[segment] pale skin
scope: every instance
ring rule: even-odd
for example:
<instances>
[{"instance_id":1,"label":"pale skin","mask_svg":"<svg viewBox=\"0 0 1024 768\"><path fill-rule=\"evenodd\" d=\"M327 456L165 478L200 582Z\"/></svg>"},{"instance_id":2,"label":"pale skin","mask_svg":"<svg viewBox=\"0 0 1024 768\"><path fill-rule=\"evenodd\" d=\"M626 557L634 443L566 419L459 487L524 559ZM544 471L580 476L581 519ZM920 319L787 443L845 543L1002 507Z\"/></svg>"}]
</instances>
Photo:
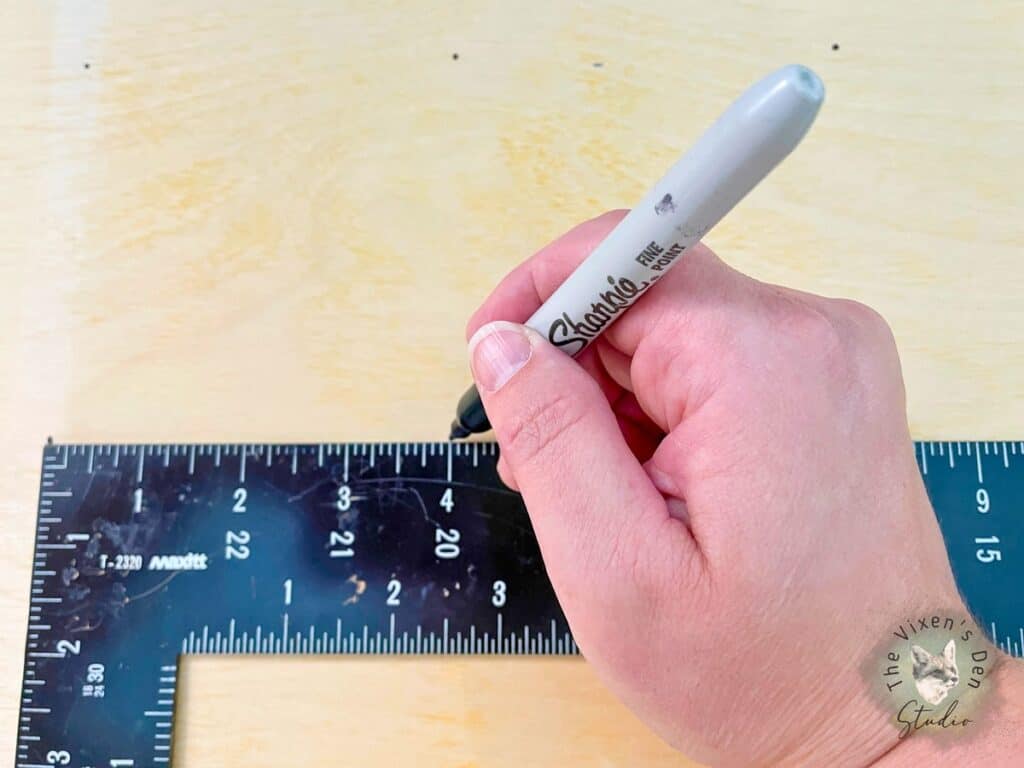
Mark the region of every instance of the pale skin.
<instances>
[{"instance_id":1,"label":"pale skin","mask_svg":"<svg viewBox=\"0 0 1024 768\"><path fill-rule=\"evenodd\" d=\"M1024 681L1019 662L1005 661L993 675L994 698L982 739L937 741L917 736L900 742L889 713L871 697L861 665L903 618L934 610L966 613L952 576L942 539L915 463L897 349L886 321L866 306L761 283L729 268L706 247L697 246L575 361L517 322L524 322L625 214L615 211L578 226L531 257L502 282L469 321L471 367L502 451L501 478L524 495L553 585L583 653L612 691L669 743L699 761L718 766L895 766L928 764L1007 765L1024 750Z\"/></svg>"}]
</instances>

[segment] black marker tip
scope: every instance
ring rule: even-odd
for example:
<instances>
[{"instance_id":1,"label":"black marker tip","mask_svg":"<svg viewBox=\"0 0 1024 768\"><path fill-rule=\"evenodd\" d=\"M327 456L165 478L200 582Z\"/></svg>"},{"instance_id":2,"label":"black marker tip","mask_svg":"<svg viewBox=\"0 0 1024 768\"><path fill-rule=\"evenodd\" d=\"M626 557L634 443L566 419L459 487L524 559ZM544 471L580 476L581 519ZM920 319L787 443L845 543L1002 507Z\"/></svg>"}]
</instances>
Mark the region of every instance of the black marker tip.
<instances>
[{"instance_id":1,"label":"black marker tip","mask_svg":"<svg viewBox=\"0 0 1024 768\"><path fill-rule=\"evenodd\" d=\"M456 409L456 416L452 424L450 440L465 438L471 435L488 431L491 427L478 392L475 386L471 386L460 399Z\"/></svg>"},{"instance_id":2,"label":"black marker tip","mask_svg":"<svg viewBox=\"0 0 1024 768\"><path fill-rule=\"evenodd\" d=\"M471 431L465 428L460 422L456 420L452 424L448 440L452 440L461 439L470 436Z\"/></svg>"}]
</instances>

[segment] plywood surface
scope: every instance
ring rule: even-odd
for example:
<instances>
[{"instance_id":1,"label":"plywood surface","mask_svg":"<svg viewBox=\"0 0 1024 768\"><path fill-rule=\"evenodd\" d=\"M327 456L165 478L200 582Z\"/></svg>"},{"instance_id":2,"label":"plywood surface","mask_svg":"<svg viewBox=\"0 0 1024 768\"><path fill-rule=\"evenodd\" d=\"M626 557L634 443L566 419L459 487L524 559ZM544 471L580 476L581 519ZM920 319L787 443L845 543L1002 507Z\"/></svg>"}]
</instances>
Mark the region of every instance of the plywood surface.
<instances>
[{"instance_id":1,"label":"plywood surface","mask_svg":"<svg viewBox=\"0 0 1024 768\"><path fill-rule=\"evenodd\" d=\"M1024 237L1021 233L1024 5L1005 3L860 2L454 3L108 2L25 3L6 9L0 31L0 437L0 621L0 756L13 754L40 447L48 434L62 441L414 440L443 438L455 398L468 381L461 330L467 316L499 277L538 246L581 218L632 203L740 89L780 64L796 61L815 67L829 87L827 105L806 144L707 239L728 261L766 280L869 302L890 318L904 358L912 426L917 437L1024 438ZM187 666L180 752L185 765L281 765L281 754L300 755L304 764L491 765L669 765L663 748L600 690L584 662L317 662L315 667L260 663L206 661Z\"/></svg>"}]
</instances>

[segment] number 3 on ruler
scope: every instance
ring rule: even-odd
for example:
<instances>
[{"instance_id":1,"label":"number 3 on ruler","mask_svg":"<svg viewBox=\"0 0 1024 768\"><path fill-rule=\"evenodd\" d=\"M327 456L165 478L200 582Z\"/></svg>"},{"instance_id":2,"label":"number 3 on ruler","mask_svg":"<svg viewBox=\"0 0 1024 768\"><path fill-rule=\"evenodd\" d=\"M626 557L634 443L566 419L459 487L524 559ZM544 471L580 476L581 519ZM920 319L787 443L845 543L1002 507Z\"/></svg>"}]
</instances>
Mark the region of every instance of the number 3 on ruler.
<instances>
[{"instance_id":1,"label":"number 3 on ruler","mask_svg":"<svg viewBox=\"0 0 1024 768\"><path fill-rule=\"evenodd\" d=\"M337 496L336 507L339 511L344 512L348 511L351 507L352 498L351 493L351 488L347 485L340 485L337 491Z\"/></svg>"},{"instance_id":2,"label":"number 3 on ruler","mask_svg":"<svg viewBox=\"0 0 1024 768\"><path fill-rule=\"evenodd\" d=\"M507 586L505 581L501 580L496 580L493 584L493 591L491 601L493 606L500 608L505 605L507 598Z\"/></svg>"}]
</instances>

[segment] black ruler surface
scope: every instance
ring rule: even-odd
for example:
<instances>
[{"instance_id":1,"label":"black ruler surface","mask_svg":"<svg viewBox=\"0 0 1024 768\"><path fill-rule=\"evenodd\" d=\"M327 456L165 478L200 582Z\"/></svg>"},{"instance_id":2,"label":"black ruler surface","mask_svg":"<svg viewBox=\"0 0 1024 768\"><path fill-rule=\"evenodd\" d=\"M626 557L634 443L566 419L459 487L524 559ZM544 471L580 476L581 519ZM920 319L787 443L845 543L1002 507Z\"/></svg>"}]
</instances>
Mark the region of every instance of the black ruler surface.
<instances>
[{"instance_id":1,"label":"black ruler surface","mask_svg":"<svg viewBox=\"0 0 1024 768\"><path fill-rule=\"evenodd\" d=\"M165 766L172 761L172 730L179 655L194 653L570 654L577 650L550 586L521 498L502 485L495 470L497 451L492 443L275 445L49 446L45 449L16 761L17 768L63 765L78 768ZM1002 648L1019 655L1024 645L1024 556L1024 443L917 443L918 460L944 532L956 576L973 610Z\"/></svg>"}]
</instances>

